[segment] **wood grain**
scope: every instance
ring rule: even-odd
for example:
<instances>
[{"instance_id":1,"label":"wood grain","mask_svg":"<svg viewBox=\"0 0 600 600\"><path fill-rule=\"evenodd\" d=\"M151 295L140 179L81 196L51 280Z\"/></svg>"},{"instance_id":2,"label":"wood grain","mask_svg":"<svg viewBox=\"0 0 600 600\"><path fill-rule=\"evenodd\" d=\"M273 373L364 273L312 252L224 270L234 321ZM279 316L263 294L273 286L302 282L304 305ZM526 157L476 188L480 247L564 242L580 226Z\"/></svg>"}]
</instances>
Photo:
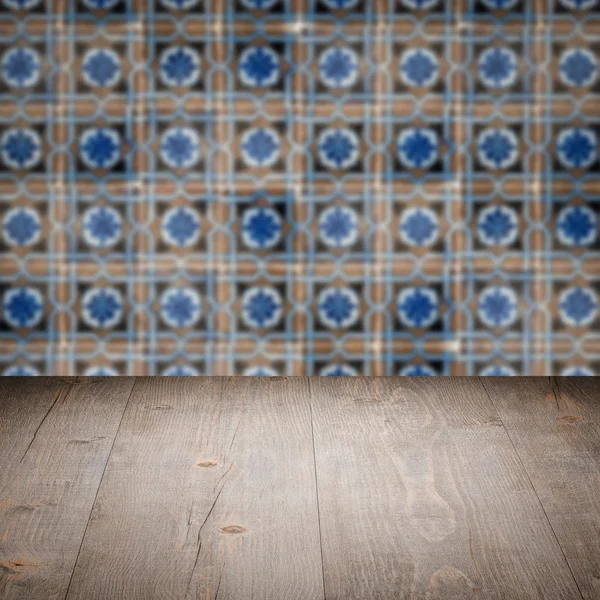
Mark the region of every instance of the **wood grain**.
<instances>
[{"instance_id":1,"label":"wood grain","mask_svg":"<svg viewBox=\"0 0 600 600\"><path fill-rule=\"evenodd\" d=\"M212 599L323 599L316 491L307 382L297 381L238 378L142 378L132 397L110 459L73 576L68 600L122 598L129 600Z\"/></svg>"},{"instance_id":2,"label":"wood grain","mask_svg":"<svg viewBox=\"0 0 600 600\"><path fill-rule=\"evenodd\" d=\"M0 597L4 600L18 599L37 600L64 599L101 478L130 393L134 383L132 379L123 378L113 381L98 378L67 384L58 379L39 382L3 383L0 409L2 428L1 443L4 451L5 437L14 440L17 451L9 449L11 461L10 477L3 481L0 493Z\"/></svg>"},{"instance_id":3,"label":"wood grain","mask_svg":"<svg viewBox=\"0 0 600 600\"><path fill-rule=\"evenodd\" d=\"M65 394L70 387L70 383L58 378L4 377L0 389L0 494L6 482L11 480L14 471L22 460L36 436L37 432L53 405L57 401L61 394Z\"/></svg>"},{"instance_id":4,"label":"wood grain","mask_svg":"<svg viewBox=\"0 0 600 600\"><path fill-rule=\"evenodd\" d=\"M518 383L499 378L489 379L482 378L481 383L489 393L496 407L534 486L584 598L592 600L600 598L600 386L597 378L521 378Z\"/></svg>"},{"instance_id":5,"label":"wood grain","mask_svg":"<svg viewBox=\"0 0 600 600\"><path fill-rule=\"evenodd\" d=\"M312 405L326 599L333 600L466 598L505 599L579 599L579 592L538 499L494 407L476 378L441 378L433 380L402 378L311 379Z\"/></svg>"}]
</instances>

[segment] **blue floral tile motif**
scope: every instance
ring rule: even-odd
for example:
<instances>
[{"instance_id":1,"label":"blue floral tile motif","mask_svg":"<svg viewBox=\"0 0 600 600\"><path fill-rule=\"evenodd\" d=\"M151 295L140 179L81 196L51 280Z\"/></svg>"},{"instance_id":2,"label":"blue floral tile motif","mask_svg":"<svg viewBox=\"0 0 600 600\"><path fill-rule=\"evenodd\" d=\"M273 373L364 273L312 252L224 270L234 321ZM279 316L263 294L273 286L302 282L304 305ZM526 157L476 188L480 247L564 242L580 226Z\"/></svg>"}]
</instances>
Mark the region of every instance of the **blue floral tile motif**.
<instances>
[{"instance_id":1,"label":"blue floral tile motif","mask_svg":"<svg viewBox=\"0 0 600 600\"><path fill-rule=\"evenodd\" d=\"M3 79L8 86L15 88L23 88L32 87L36 85L40 79L41 73L41 61L39 53L32 48L20 47L8 49L2 58L1 69Z\"/></svg>"},{"instance_id":2,"label":"blue floral tile motif","mask_svg":"<svg viewBox=\"0 0 600 600\"><path fill-rule=\"evenodd\" d=\"M579 327L588 326L596 319L598 311L598 300L594 291L589 288L579 286L566 289L559 297L559 315L562 322L566 325L574 327Z\"/></svg>"},{"instance_id":3,"label":"blue floral tile motif","mask_svg":"<svg viewBox=\"0 0 600 600\"><path fill-rule=\"evenodd\" d=\"M480 0L488 9L493 10L508 10L514 8L518 4L520 0Z\"/></svg>"},{"instance_id":4,"label":"blue floral tile motif","mask_svg":"<svg viewBox=\"0 0 600 600\"><path fill-rule=\"evenodd\" d=\"M306 375L471 376L600 374L600 123L597 112L599 88L600 0L473 0L460 6L450 0L316 0L300 3L283 0L77 0L67 3L32 0L0 0L4 30L0 41L0 375Z\"/></svg>"},{"instance_id":5,"label":"blue floral tile motif","mask_svg":"<svg viewBox=\"0 0 600 600\"><path fill-rule=\"evenodd\" d=\"M479 317L486 326L494 328L506 328L512 325L518 319L518 298L516 293L512 288L505 286L491 286L483 290L479 296L478 307Z\"/></svg>"},{"instance_id":6,"label":"blue floral tile motif","mask_svg":"<svg viewBox=\"0 0 600 600\"><path fill-rule=\"evenodd\" d=\"M17 365L9 367L2 372L2 376L12 376L16 377L31 376L39 376L40 374L38 370L33 367L29 365Z\"/></svg>"},{"instance_id":7,"label":"blue floral tile motif","mask_svg":"<svg viewBox=\"0 0 600 600\"><path fill-rule=\"evenodd\" d=\"M330 287L323 290L318 297L318 315L320 320L326 327L334 329L342 329L350 327L358 321L359 317L360 300L356 292L350 288Z\"/></svg>"},{"instance_id":8,"label":"blue floral tile motif","mask_svg":"<svg viewBox=\"0 0 600 600\"><path fill-rule=\"evenodd\" d=\"M433 8L438 4L439 0L400 0L402 5L409 9L417 11L425 10L429 10Z\"/></svg>"},{"instance_id":9,"label":"blue floral tile motif","mask_svg":"<svg viewBox=\"0 0 600 600\"><path fill-rule=\"evenodd\" d=\"M38 289L31 287L17 287L8 290L3 296L2 309L5 322L11 327L16 328L32 328L39 324L43 316L44 301L42 295Z\"/></svg>"},{"instance_id":10,"label":"blue floral tile motif","mask_svg":"<svg viewBox=\"0 0 600 600\"><path fill-rule=\"evenodd\" d=\"M80 141L80 155L82 160L87 167L91 169L110 169L115 166L121 156L121 139L119 134L116 130L109 128L92 128L85 131L82 135Z\"/></svg>"},{"instance_id":11,"label":"blue floral tile motif","mask_svg":"<svg viewBox=\"0 0 600 600\"><path fill-rule=\"evenodd\" d=\"M34 8L39 5L41 0L2 0L2 4L8 8L15 11L23 11L30 10Z\"/></svg>"},{"instance_id":12,"label":"blue floral tile motif","mask_svg":"<svg viewBox=\"0 0 600 600\"><path fill-rule=\"evenodd\" d=\"M110 367L102 366L96 367L91 367L87 369L84 373L85 376L96 377L111 377L118 376L119 372L115 369Z\"/></svg>"},{"instance_id":13,"label":"blue floral tile motif","mask_svg":"<svg viewBox=\"0 0 600 600\"><path fill-rule=\"evenodd\" d=\"M161 138L161 158L167 166L173 169L188 169L196 165L201 157L201 142L198 133L193 129L189 127L173 127L164 132Z\"/></svg>"},{"instance_id":14,"label":"blue floral tile motif","mask_svg":"<svg viewBox=\"0 0 600 600\"><path fill-rule=\"evenodd\" d=\"M243 372L243 376L254 376L271 377L279 375L276 370L270 367L266 366L257 366L255 367L249 367Z\"/></svg>"},{"instance_id":15,"label":"blue floral tile motif","mask_svg":"<svg viewBox=\"0 0 600 600\"><path fill-rule=\"evenodd\" d=\"M84 57L82 63L82 74L83 78L88 85L92 87L105 87L114 86L119 80L121 76L121 64L119 56L113 51L102 48L88 51Z\"/></svg>"},{"instance_id":16,"label":"blue floral tile motif","mask_svg":"<svg viewBox=\"0 0 600 600\"><path fill-rule=\"evenodd\" d=\"M242 52L239 61L239 77L244 85L250 87L269 87L274 85L279 81L280 75L280 58L274 50L267 47L259 46L248 48Z\"/></svg>"},{"instance_id":17,"label":"blue floral tile motif","mask_svg":"<svg viewBox=\"0 0 600 600\"><path fill-rule=\"evenodd\" d=\"M353 8L357 6L359 0L320 0L326 7L333 11L340 10L348 10Z\"/></svg>"},{"instance_id":18,"label":"blue floral tile motif","mask_svg":"<svg viewBox=\"0 0 600 600\"><path fill-rule=\"evenodd\" d=\"M199 376L200 372L195 368L189 365L172 365L164 370L162 373L163 376Z\"/></svg>"},{"instance_id":19,"label":"blue floral tile motif","mask_svg":"<svg viewBox=\"0 0 600 600\"><path fill-rule=\"evenodd\" d=\"M108 248L115 245L121 238L123 229L122 218L119 212L115 209L110 207L101 206L99 207L94 207L86 211L83 217L83 238L88 245L94 248Z\"/></svg>"},{"instance_id":20,"label":"blue floral tile motif","mask_svg":"<svg viewBox=\"0 0 600 600\"><path fill-rule=\"evenodd\" d=\"M245 291L242 297L242 317L246 325L251 328L270 328L278 324L281 318L283 311L283 301L278 291L271 287L252 287Z\"/></svg>"},{"instance_id":21,"label":"blue floral tile motif","mask_svg":"<svg viewBox=\"0 0 600 600\"><path fill-rule=\"evenodd\" d=\"M487 246L508 246L514 243L518 237L519 218L515 210L509 207L498 205L492 205L482 210L479 215L477 223L477 231L480 242Z\"/></svg>"},{"instance_id":22,"label":"blue floral tile motif","mask_svg":"<svg viewBox=\"0 0 600 600\"><path fill-rule=\"evenodd\" d=\"M478 66L480 78L482 82L487 88L498 89L508 88L516 83L518 75L518 59L516 53L509 48L499 47L493 47L484 51L480 56Z\"/></svg>"},{"instance_id":23,"label":"blue floral tile motif","mask_svg":"<svg viewBox=\"0 0 600 600\"><path fill-rule=\"evenodd\" d=\"M397 141L398 155L400 161L407 169L428 169L437 161L439 153L439 142L437 134L434 130L427 128L410 128L402 131L399 136Z\"/></svg>"},{"instance_id":24,"label":"blue floral tile motif","mask_svg":"<svg viewBox=\"0 0 600 600\"><path fill-rule=\"evenodd\" d=\"M243 6L248 9L251 10L267 11L277 5L281 0L240 0Z\"/></svg>"},{"instance_id":25,"label":"blue floral tile motif","mask_svg":"<svg viewBox=\"0 0 600 600\"><path fill-rule=\"evenodd\" d=\"M244 243L248 248L257 250L275 247L281 238L282 230L282 220L278 213L274 209L266 207L258 207L246 210L243 215L242 222L242 238Z\"/></svg>"},{"instance_id":26,"label":"blue floral tile motif","mask_svg":"<svg viewBox=\"0 0 600 600\"><path fill-rule=\"evenodd\" d=\"M359 221L358 216L354 210L348 207L335 206L329 208L324 211L319 219L319 229L321 240L328 246L334 248L348 248L355 244L359 237Z\"/></svg>"},{"instance_id":27,"label":"blue floral tile motif","mask_svg":"<svg viewBox=\"0 0 600 600\"><path fill-rule=\"evenodd\" d=\"M597 151L598 143L596 134L593 130L585 128L569 128L561 131L556 140L558 159L563 166L568 169L588 169L597 160Z\"/></svg>"},{"instance_id":28,"label":"blue floral tile motif","mask_svg":"<svg viewBox=\"0 0 600 600\"><path fill-rule=\"evenodd\" d=\"M201 220L197 211L188 207L179 206L166 211L162 218L161 231L162 237L166 244L176 247L183 248L192 246L199 240L201 233Z\"/></svg>"},{"instance_id":29,"label":"blue floral tile motif","mask_svg":"<svg viewBox=\"0 0 600 600\"><path fill-rule=\"evenodd\" d=\"M561 372L561 376L577 377L588 376L595 376L596 374L593 369L585 367L567 367Z\"/></svg>"},{"instance_id":30,"label":"blue floral tile motif","mask_svg":"<svg viewBox=\"0 0 600 600\"><path fill-rule=\"evenodd\" d=\"M318 64L321 81L328 87L341 89L352 87L358 79L359 73L359 62L358 55L351 48L335 47L326 50L321 56Z\"/></svg>"},{"instance_id":31,"label":"blue floral tile motif","mask_svg":"<svg viewBox=\"0 0 600 600\"><path fill-rule=\"evenodd\" d=\"M123 301L121 293L118 289L111 287L102 287L100 288L91 288L84 293L81 300L82 310L82 319L90 328L105 329L109 329L115 327L123 317Z\"/></svg>"},{"instance_id":32,"label":"blue floral tile motif","mask_svg":"<svg viewBox=\"0 0 600 600\"><path fill-rule=\"evenodd\" d=\"M564 208L558 215L556 232L559 239L565 246L587 246L593 244L597 238L597 226L598 218L592 209L586 206L577 205Z\"/></svg>"},{"instance_id":33,"label":"blue floral tile motif","mask_svg":"<svg viewBox=\"0 0 600 600\"><path fill-rule=\"evenodd\" d=\"M319 160L326 168L335 170L348 169L354 166L359 161L359 155L360 141L356 133L350 129L333 128L329 128L322 131L318 139Z\"/></svg>"},{"instance_id":34,"label":"blue floral tile motif","mask_svg":"<svg viewBox=\"0 0 600 600\"><path fill-rule=\"evenodd\" d=\"M34 209L28 208L13 208L5 213L2 223L2 232L4 240L8 245L15 246L27 246L35 244L41 237L42 224L38 213Z\"/></svg>"},{"instance_id":35,"label":"blue floral tile motif","mask_svg":"<svg viewBox=\"0 0 600 600\"><path fill-rule=\"evenodd\" d=\"M399 70L401 78L405 85L412 87L424 87L431 86L437 81L439 74L439 62L435 53L430 50L423 48L414 48L406 51L401 58Z\"/></svg>"},{"instance_id":36,"label":"blue floral tile motif","mask_svg":"<svg viewBox=\"0 0 600 600\"><path fill-rule=\"evenodd\" d=\"M560 59L559 70L561 79L565 85L575 87L591 86L596 80L598 71L596 56L589 50L578 48L568 50L563 53Z\"/></svg>"},{"instance_id":37,"label":"blue floral tile motif","mask_svg":"<svg viewBox=\"0 0 600 600\"><path fill-rule=\"evenodd\" d=\"M481 370L479 374L481 376L490 376L495 377L504 376L502 377L511 376L515 376L517 375L516 371L512 368L507 366L501 365L490 365Z\"/></svg>"},{"instance_id":38,"label":"blue floral tile motif","mask_svg":"<svg viewBox=\"0 0 600 600\"><path fill-rule=\"evenodd\" d=\"M410 287L402 290L399 295L397 301L397 308L399 320L404 327L415 328L427 328L434 324L438 317L439 311L439 298L437 293L433 289L424 287Z\"/></svg>"},{"instance_id":39,"label":"blue floral tile motif","mask_svg":"<svg viewBox=\"0 0 600 600\"><path fill-rule=\"evenodd\" d=\"M402 214L400 220L400 236L403 242L410 246L429 246L435 243L438 238L439 232L439 220L437 214L432 210L428 208L418 207L414 207L405 210Z\"/></svg>"},{"instance_id":40,"label":"blue floral tile motif","mask_svg":"<svg viewBox=\"0 0 600 600\"><path fill-rule=\"evenodd\" d=\"M38 133L34 129L18 128L10 128L4 132L0 140L0 154L2 161L6 167L17 170L30 169L38 165L42 156L42 141Z\"/></svg>"},{"instance_id":41,"label":"blue floral tile motif","mask_svg":"<svg viewBox=\"0 0 600 600\"><path fill-rule=\"evenodd\" d=\"M172 46L163 51L160 58L160 78L165 85L171 87L177 87L192 86L199 81L201 74L201 61L199 53L193 47L183 46Z\"/></svg>"},{"instance_id":42,"label":"blue floral tile motif","mask_svg":"<svg viewBox=\"0 0 600 600\"><path fill-rule=\"evenodd\" d=\"M324 367L319 374L321 376L348 376L353 377L358 375L358 372L352 367L348 365L340 364L335 364Z\"/></svg>"},{"instance_id":43,"label":"blue floral tile motif","mask_svg":"<svg viewBox=\"0 0 600 600\"><path fill-rule=\"evenodd\" d=\"M487 168L497 170L510 168L516 163L519 153L519 143L516 134L508 128L492 128L484 130L479 136L477 146L479 162Z\"/></svg>"},{"instance_id":44,"label":"blue floral tile motif","mask_svg":"<svg viewBox=\"0 0 600 600\"><path fill-rule=\"evenodd\" d=\"M277 131L271 128L260 127L248 130L242 135L241 144L242 159L248 166L255 167L269 167L273 165L279 157L281 149L281 143Z\"/></svg>"},{"instance_id":45,"label":"blue floral tile motif","mask_svg":"<svg viewBox=\"0 0 600 600\"><path fill-rule=\"evenodd\" d=\"M89 9L93 11L98 10L102 10L109 11L115 7L119 4L120 0L83 0L84 5Z\"/></svg>"},{"instance_id":46,"label":"blue floral tile motif","mask_svg":"<svg viewBox=\"0 0 600 600\"><path fill-rule=\"evenodd\" d=\"M416 365L409 365L401 369L398 375L401 376L416 376L420 377L427 376L435 376L439 374L430 365L418 364Z\"/></svg>"},{"instance_id":47,"label":"blue floral tile motif","mask_svg":"<svg viewBox=\"0 0 600 600\"><path fill-rule=\"evenodd\" d=\"M190 287L172 287L164 291L160 298L160 314L162 319L167 326L175 328L185 328L193 326L199 321L202 313L202 300L198 291Z\"/></svg>"},{"instance_id":48,"label":"blue floral tile motif","mask_svg":"<svg viewBox=\"0 0 600 600\"><path fill-rule=\"evenodd\" d=\"M597 6L599 0L560 0L560 3L567 8L574 11L589 10L589 9Z\"/></svg>"}]
</instances>

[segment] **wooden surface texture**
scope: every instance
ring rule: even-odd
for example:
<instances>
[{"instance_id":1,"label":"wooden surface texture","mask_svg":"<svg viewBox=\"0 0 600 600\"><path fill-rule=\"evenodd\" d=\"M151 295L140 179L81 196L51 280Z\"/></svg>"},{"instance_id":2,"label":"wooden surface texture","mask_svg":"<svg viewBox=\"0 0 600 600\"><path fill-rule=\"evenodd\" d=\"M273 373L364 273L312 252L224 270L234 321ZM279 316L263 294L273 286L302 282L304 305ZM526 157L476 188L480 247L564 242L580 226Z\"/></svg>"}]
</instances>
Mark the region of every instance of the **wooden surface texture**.
<instances>
[{"instance_id":1,"label":"wooden surface texture","mask_svg":"<svg viewBox=\"0 0 600 600\"><path fill-rule=\"evenodd\" d=\"M0 600L193 600L544 599L600 599L600 379L582 378L4 378L0 383Z\"/></svg>"}]
</instances>

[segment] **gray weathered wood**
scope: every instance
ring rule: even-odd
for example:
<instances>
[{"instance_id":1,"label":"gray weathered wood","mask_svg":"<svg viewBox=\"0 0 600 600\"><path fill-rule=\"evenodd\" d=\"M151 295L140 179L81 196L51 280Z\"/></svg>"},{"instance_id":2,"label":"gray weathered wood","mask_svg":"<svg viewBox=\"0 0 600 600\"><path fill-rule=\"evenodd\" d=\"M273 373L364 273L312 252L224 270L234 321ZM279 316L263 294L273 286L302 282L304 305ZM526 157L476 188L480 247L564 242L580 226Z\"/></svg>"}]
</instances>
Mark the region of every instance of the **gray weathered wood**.
<instances>
[{"instance_id":1,"label":"gray weathered wood","mask_svg":"<svg viewBox=\"0 0 600 600\"><path fill-rule=\"evenodd\" d=\"M68 599L103 600L110 598L133 600L212 599L309 600L323 598L316 492L307 381L297 381L238 378L143 378L133 395L111 455L73 577Z\"/></svg>"},{"instance_id":2,"label":"gray weathered wood","mask_svg":"<svg viewBox=\"0 0 600 600\"><path fill-rule=\"evenodd\" d=\"M0 389L0 494L5 482L11 479L13 470L18 466L36 436L36 432L44 421L51 408L61 395L66 393L70 386L68 382L59 378L4 377Z\"/></svg>"},{"instance_id":3,"label":"gray weathered wood","mask_svg":"<svg viewBox=\"0 0 600 600\"><path fill-rule=\"evenodd\" d=\"M600 386L598 378L541 378L522 378L517 382L497 378L481 380L497 408L534 486L581 591L586 599L600 599Z\"/></svg>"},{"instance_id":4,"label":"gray weathered wood","mask_svg":"<svg viewBox=\"0 0 600 600\"><path fill-rule=\"evenodd\" d=\"M464 598L501 599L573 599L581 596L535 493L491 402L476 379L443 378L432 380L399 378L341 379L312 378L312 405L326 599L335 600Z\"/></svg>"},{"instance_id":5,"label":"gray weathered wood","mask_svg":"<svg viewBox=\"0 0 600 600\"><path fill-rule=\"evenodd\" d=\"M17 451L11 454L10 477L4 481L0 490L0 595L1 599L53 600L64 599L101 478L133 384L133 379L122 378L117 380L92 379L65 385L61 380L30 381L22 384L3 383L0 416L2 431L0 444L5 445L4 436L14 441Z\"/></svg>"}]
</instances>

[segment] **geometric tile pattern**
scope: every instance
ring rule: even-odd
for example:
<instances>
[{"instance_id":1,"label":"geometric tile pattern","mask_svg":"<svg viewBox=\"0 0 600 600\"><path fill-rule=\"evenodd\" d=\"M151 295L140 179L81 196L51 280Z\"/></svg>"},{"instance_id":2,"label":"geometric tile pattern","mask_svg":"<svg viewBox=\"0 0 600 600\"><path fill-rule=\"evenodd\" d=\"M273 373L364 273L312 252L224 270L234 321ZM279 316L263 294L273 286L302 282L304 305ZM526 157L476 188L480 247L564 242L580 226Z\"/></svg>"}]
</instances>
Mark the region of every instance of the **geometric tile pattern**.
<instances>
[{"instance_id":1,"label":"geometric tile pattern","mask_svg":"<svg viewBox=\"0 0 600 600\"><path fill-rule=\"evenodd\" d=\"M599 297L600 259L598 239L600 83L599 79L600 3L592 0L0 0L0 372L7 374L171 374L386 375L595 374L600 372Z\"/></svg>"}]
</instances>

